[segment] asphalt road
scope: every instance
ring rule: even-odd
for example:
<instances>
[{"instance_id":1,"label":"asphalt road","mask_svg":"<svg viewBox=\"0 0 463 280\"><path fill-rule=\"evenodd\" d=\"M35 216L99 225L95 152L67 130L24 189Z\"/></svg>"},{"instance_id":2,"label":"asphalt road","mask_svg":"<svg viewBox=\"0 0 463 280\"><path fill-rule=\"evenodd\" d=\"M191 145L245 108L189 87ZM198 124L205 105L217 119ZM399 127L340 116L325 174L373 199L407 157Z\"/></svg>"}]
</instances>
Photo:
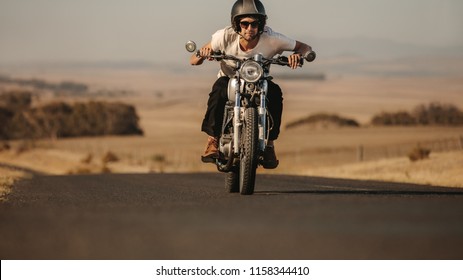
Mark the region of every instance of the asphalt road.
<instances>
[{"instance_id":1,"label":"asphalt road","mask_svg":"<svg viewBox=\"0 0 463 280\"><path fill-rule=\"evenodd\" d=\"M463 190L404 184L305 177L258 175L255 196L243 196L225 192L223 174L169 174L123 175L108 174L87 176L39 176L17 183L7 201L0 203L0 259L7 259L324 259L463 259Z\"/></svg>"}]
</instances>

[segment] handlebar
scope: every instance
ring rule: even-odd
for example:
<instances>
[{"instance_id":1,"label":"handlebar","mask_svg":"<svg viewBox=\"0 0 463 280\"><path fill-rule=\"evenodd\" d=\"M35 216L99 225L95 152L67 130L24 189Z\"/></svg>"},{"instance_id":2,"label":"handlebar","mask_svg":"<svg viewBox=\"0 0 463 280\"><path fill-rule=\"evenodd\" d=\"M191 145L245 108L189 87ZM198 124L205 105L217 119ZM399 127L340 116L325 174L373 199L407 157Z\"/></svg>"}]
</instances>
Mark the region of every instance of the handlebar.
<instances>
[{"instance_id":1,"label":"handlebar","mask_svg":"<svg viewBox=\"0 0 463 280\"><path fill-rule=\"evenodd\" d=\"M214 51L211 55L206 58L211 59L218 61L223 60L243 61L244 60L231 55L227 55L224 53L220 51ZM270 59L268 59L264 58L264 64L275 64L285 66L289 66L289 61L288 57L284 56L278 56L278 57ZM300 62L298 66L301 67L303 66L304 59L309 62L311 62L315 60L316 56L315 52L311 51L312 52L307 53ZM196 54L197 57L200 57L200 51L197 51Z\"/></svg>"},{"instance_id":2,"label":"handlebar","mask_svg":"<svg viewBox=\"0 0 463 280\"><path fill-rule=\"evenodd\" d=\"M212 59L218 61L225 59L226 60L242 61L242 59L240 59L234 56L228 55L220 51L215 51L209 56L205 58ZM200 51L197 51L196 54L197 57L201 57L200 55Z\"/></svg>"}]
</instances>

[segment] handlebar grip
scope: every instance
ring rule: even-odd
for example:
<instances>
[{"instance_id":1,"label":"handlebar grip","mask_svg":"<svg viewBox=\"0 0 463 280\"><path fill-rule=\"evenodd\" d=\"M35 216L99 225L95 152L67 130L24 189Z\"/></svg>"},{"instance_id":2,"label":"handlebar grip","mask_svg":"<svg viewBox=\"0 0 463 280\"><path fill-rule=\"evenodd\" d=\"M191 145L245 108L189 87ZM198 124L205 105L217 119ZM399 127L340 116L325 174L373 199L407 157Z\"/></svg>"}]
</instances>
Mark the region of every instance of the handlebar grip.
<instances>
[{"instance_id":1,"label":"handlebar grip","mask_svg":"<svg viewBox=\"0 0 463 280\"><path fill-rule=\"evenodd\" d=\"M211 54L211 56L217 56L222 55L222 52L220 51L213 51ZM196 57L200 58L201 57L199 49L196 53Z\"/></svg>"},{"instance_id":2,"label":"handlebar grip","mask_svg":"<svg viewBox=\"0 0 463 280\"><path fill-rule=\"evenodd\" d=\"M289 66L289 58L285 56L281 56L278 58L281 65L285 65ZM304 62L302 59L298 61L300 62L299 63L298 66L301 67L303 66Z\"/></svg>"}]
</instances>

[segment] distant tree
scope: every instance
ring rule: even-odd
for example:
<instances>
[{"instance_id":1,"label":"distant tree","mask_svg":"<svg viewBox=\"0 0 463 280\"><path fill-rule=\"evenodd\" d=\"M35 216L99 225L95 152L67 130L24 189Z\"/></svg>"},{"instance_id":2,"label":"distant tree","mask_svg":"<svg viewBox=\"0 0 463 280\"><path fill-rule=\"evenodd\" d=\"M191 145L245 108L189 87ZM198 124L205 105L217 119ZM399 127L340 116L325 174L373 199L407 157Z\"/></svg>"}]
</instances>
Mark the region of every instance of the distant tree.
<instances>
[{"instance_id":1,"label":"distant tree","mask_svg":"<svg viewBox=\"0 0 463 280\"><path fill-rule=\"evenodd\" d=\"M7 139L30 139L39 138L43 137L42 133L33 114L32 114L30 110L26 110L24 111L16 112L10 120L6 127L7 133Z\"/></svg>"},{"instance_id":2,"label":"distant tree","mask_svg":"<svg viewBox=\"0 0 463 280\"><path fill-rule=\"evenodd\" d=\"M144 133L138 125L139 119L134 106L124 104L120 103L107 103L107 114L106 116L107 126L109 129L108 134L119 135L128 135L130 134L141 135Z\"/></svg>"},{"instance_id":3,"label":"distant tree","mask_svg":"<svg viewBox=\"0 0 463 280\"><path fill-rule=\"evenodd\" d=\"M0 94L0 106L4 107L10 109L8 110L17 111L22 110L30 108L32 101L32 93L28 91L10 91Z\"/></svg>"},{"instance_id":4,"label":"distant tree","mask_svg":"<svg viewBox=\"0 0 463 280\"><path fill-rule=\"evenodd\" d=\"M71 105L63 102L54 102L38 107L30 108L22 110L12 111L4 107L0 107L0 120L2 123L0 130L0 135L1 139L21 139L44 138L52 138L90 136L113 135L143 135L143 130L138 126L139 119L134 106L121 103L97 102L93 101L88 103L79 102Z\"/></svg>"},{"instance_id":5,"label":"distant tree","mask_svg":"<svg viewBox=\"0 0 463 280\"><path fill-rule=\"evenodd\" d=\"M57 86L57 90L59 90L71 92L76 93L74 94L84 93L88 91L88 86L84 84L80 83L70 82L68 81L64 81Z\"/></svg>"},{"instance_id":6,"label":"distant tree","mask_svg":"<svg viewBox=\"0 0 463 280\"><path fill-rule=\"evenodd\" d=\"M69 119L73 112L72 106L63 102L52 102L54 103L47 104L41 107L34 109L33 113L40 131L42 132L40 137L49 137L55 139L61 137L68 137L72 136L71 129L68 125Z\"/></svg>"},{"instance_id":7,"label":"distant tree","mask_svg":"<svg viewBox=\"0 0 463 280\"><path fill-rule=\"evenodd\" d=\"M434 102L427 105L420 105L414 108L414 110L410 113L405 111L401 111L394 113L383 112L372 117L371 123L374 125L399 125L403 126L414 125L463 125L463 112L453 105L449 104L443 104L436 102Z\"/></svg>"},{"instance_id":8,"label":"distant tree","mask_svg":"<svg viewBox=\"0 0 463 280\"><path fill-rule=\"evenodd\" d=\"M5 140L9 139L8 130L9 125L14 115L14 112L11 111L4 107L0 107L0 139L4 139Z\"/></svg>"},{"instance_id":9,"label":"distant tree","mask_svg":"<svg viewBox=\"0 0 463 280\"><path fill-rule=\"evenodd\" d=\"M427 105L419 105L414 109L413 114L417 120L418 123L424 125L463 125L463 112L459 110L456 106L449 104L443 104L436 102L434 102Z\"/></svg>"},{"instance_id":10,"label":"distant tree","mask_svg":"<svg viewBox=\"0 0 463 280\"><path fill-rule=\"evenodd\" d=\"M395 113L390 113L384 112L374 116L370 122L374 125L383 125L387 126L400 125L408 126L409 125L416 125L417 123L416 119L409 113L404 111L400 111Z\"/></svg>"}]
</instances>

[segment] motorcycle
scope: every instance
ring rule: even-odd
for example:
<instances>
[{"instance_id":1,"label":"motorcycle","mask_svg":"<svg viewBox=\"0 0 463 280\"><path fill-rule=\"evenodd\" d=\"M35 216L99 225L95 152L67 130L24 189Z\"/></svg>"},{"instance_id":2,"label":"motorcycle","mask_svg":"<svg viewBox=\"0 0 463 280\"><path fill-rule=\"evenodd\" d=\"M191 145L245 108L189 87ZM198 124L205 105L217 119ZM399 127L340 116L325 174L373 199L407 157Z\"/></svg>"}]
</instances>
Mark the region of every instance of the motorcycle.
<instances>
[{"instance_id":1,"label":"motorcycle","mask_svg":"<svg viewBox=\"0 0 463 280\"><path fill-rule=\"evenodd\" d=\"M250 195L254 193L256 170L263 161L263 154L267 144L269 132L272 128L272 118L267 109L267 101L268 81L272 79L270 75L270 68L272 64L288 66L288 58L284 56L268 59L259 54L247 59L242 59L217 51L212 54L209 59L218 61L223 60L231 60L235 62L234 75L229 81L228 90L228 101L225 106L222 131L219 141L219 158L215 160L218 171L226 173L225 180L226 189L231 193L239 192L243 195ZM187 51L200 55L195 42L190 41L185 44ZM316 57L315 52L311 51L303 58L310 63ZM304 64L301 58L300 67Z\"/></svg>"}]
</instances>

